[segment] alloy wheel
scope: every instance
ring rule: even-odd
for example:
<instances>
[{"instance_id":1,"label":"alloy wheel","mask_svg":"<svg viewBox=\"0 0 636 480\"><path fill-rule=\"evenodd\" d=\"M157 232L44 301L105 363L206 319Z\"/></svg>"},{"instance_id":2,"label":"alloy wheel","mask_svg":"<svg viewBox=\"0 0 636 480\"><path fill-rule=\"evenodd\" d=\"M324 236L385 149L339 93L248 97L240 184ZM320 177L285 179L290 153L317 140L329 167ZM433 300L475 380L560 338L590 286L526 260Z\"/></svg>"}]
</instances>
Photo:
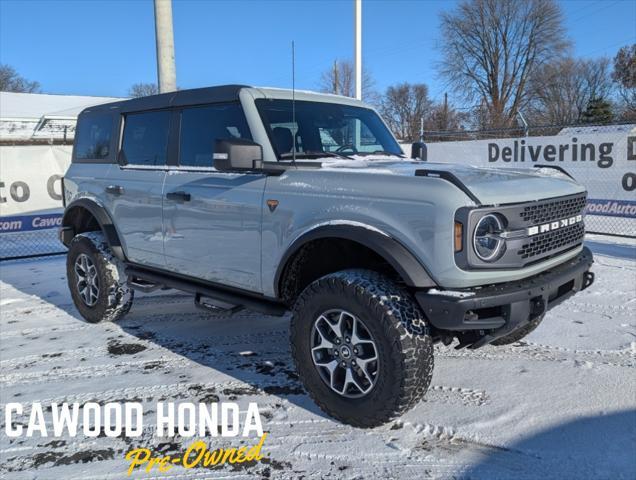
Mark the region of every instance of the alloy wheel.
<instances>
[{"instance_id":1,"label":"alloy wheel","mask_svg":"<svg viewBox=\"0 0 636 480\"><path fill-rule=\"evenodd\" d=\"M82 253L77 258L75 262L74 269L76 276L76 284L79 295L82 300L87 306L92 307L97 303L99 296L99 282L98 273L95 265L91 258L87 255Z\"/></svg>"},{"instance_id":2,"label":"alloy wheel","mask_svg":"<svg viewBox=\"0 0 636 480\"><path fill-rule=\"evenodd\" d=\"M365 324L356 316L346 311L338 309L333 309L325 312L316 319L313 325L311 335L311 352L313 363L318 370L323 381L335 392L342 396L349 398L359 398L368 394L376 384L379 372L379 358L377 345Z\"/></svg>"}]
</instances>

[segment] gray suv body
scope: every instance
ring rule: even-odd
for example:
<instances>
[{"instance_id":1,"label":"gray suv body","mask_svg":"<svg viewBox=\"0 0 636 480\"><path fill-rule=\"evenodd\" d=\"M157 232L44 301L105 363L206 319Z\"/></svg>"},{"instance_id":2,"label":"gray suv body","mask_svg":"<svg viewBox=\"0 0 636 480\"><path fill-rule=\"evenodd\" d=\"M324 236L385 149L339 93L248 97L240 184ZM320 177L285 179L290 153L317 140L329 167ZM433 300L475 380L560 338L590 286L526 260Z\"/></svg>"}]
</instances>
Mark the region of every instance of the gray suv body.
<instances>
[{"instance_id":1,"label":"gray suv body","mask_svg":"<svg viewBox=\"0 0 636 480\"><path fill-rule=\"evenodd\" d=\"M68 282L78 309L89 321L114 320L129 310L134 292L171 287L194 293L198 306L231 312L244 307L276 315L292 310L292 352L307 390L327 412L353 425L371 426L383 423L413 405L426 391L432 370L432 344L438 341L468 348L513 343L537 327L547 310L593 282L591 251L583 246L586 189L559 171L478 168L406 157L374 108L348 97L231 85L183 91L91 107L79 115L72 164L64 178L65 213L60 238L69 247Z\"/></svg>"}]
</instances>

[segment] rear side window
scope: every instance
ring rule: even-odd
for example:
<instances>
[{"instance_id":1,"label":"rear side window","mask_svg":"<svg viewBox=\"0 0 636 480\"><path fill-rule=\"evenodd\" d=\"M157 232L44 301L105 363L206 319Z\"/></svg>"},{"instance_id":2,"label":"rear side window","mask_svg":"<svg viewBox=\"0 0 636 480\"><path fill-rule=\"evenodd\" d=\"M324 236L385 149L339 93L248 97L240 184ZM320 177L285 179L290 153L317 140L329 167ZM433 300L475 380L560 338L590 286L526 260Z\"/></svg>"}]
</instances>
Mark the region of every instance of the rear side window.
<instances>
[{"instance_id":1,"label":"rear side window","mask_svg":"<svg viewBox=\"0 0 636 480\"><path fill-rule=\"evenodd\" d=\"M80 117L77 129L74 150L74 155L76 160L101 160L109 158L112 133L113 129L113 117L109 114L85 114Z\"/></svg>"},{"instance_id":2,"label":"rear side window","mask_svg":"<svg viewBox=\"0 0 636 480\"><path fill-rule=\"evenodd\" d=\"M167 157L167 150L171 112L166 110L152 112L129 114L125 117L121 155L124 164L144 166L165 166Z\"/></svg>"},{"instance_id":3,"label":"rear side window","mask_svg":"<svg viewBox=\"0 0 636 480\"><path fill-rule=\"evenodd\" d=\"M212 167L215 139L231 139L235 138L252 139L242 108L238 103L186 108L182 110L180 132L180 157L179 164L183 166L202 167Z\"/></svg>"}]
</instances>

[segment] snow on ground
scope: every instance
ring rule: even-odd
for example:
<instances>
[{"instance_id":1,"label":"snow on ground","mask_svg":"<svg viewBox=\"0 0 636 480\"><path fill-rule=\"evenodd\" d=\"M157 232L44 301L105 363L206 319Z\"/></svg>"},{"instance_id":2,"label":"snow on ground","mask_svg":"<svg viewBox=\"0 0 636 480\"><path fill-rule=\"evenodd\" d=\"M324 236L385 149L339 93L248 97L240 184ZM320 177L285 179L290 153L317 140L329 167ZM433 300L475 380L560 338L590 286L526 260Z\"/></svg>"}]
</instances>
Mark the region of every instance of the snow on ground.
<instances>
[{"instance_id":1,"label":"snow on ground","mask_svg":"<svg viewBox=\"0 0 636 480\"><path fill-rule=\"evenodd\" d=\"M129 315L117 324L87 324L74 309L66 287L64 256L0 263L0 358L1 404L11 402L143 402L148 414L141 439L99 438L6 438L3 428L0 444L0 475L4 478L105 479L126 478L125 452L132 447L149 446L165 454L181 452L192 440L155 438L153 409L157 401L237 401L242 409L250 401L258 402L269 435L262 450L269 455L267 462L214 470L174 468L167 473L136 474L135 478L349 478L464 478L469 479L526 478L631 479L636 478L636 243L593 236L588 243L596 251L596 284L550 312L540 327L524 341L508 347L487 347L474 351L437 347L434 379L425 400L399 420L372 430L355 429L326 418L305 394L293 370L288 343L288 318L273 318L245 312L229 318L195 310L190 297L171 291L138 297ZM212 439L213 448L238 444L234 439Z\"/></svg>"}]
</instances>

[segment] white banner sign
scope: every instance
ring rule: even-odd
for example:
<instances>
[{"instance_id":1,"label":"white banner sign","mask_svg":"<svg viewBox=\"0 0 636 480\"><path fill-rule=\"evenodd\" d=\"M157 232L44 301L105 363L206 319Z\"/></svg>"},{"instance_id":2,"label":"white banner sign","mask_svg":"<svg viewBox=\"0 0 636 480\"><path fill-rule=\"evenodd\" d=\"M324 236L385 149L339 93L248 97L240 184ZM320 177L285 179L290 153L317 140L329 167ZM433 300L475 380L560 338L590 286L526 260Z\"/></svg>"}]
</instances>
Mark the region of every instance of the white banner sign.
<instances>
[{"instance_id":1,"label":"white banner sign","mask_svg":"<svg viewBox=\"0 0 636 480\"><path fill-rule=\"evenodd\" d=\"M62 213L62 190L61 179L69 166L71 158L72 146L0 146L0 217L7 217L38 214Z\"/></svg>"},{"instance_id":2,"label":"white banner sign","mask_svg":"<svg viewBox=\"0 0 636 480\"><path fill-rule=\"evenodd\" d=\"M564 169L581 183L587 187L589 199L600 200L630 202L636 200L636 136L623 133L596 133L594 134L469 141L428 143L428 161L455 162L495 167L532 168L537 165L557 166ZM631 215L627 211L625 216L636 217L636 211Z\"/></svg>"}]
</instances>

